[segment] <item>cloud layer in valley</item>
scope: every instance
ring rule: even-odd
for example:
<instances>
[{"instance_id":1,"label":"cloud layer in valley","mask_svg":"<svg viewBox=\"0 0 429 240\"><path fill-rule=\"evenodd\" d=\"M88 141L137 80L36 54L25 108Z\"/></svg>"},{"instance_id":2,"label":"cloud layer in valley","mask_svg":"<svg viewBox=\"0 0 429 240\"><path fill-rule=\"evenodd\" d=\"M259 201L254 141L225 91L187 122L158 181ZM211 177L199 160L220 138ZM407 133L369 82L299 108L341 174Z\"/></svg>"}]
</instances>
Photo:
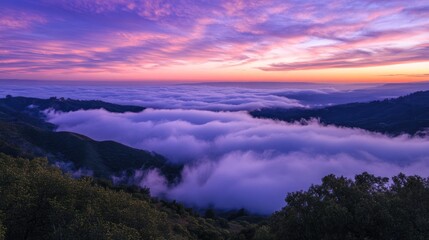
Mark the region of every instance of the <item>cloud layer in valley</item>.
<instances>
[{"instance_id":1,"label":"cloud layer in valley","mask_svg":"<svg viewBox=\"0 0 429 240\"><path fill-rule=\"evenodd\" d=\"M10 82L3 85L0 89L0 94L4 96L8 95L47 98L54 96L77 99L96 100L102 100L115 103L137 105L145 107L175 109L173 108L186 109L225 110L233 111L242 110L251 110L270 107L288 108L293 107L305 107L305 105L296 100L285 97L280 95L276 95L277 90L273 89L258 89L234 87L223 87L199 85L158 85L136 84L96 84L92 85L84 84L77 86L61 82L57 84L43 82L39 84L36 83L28 85ZM319 92L331 92L336 90L331 88L327 88ZM303 89L292 89L288 91L296 92L303 91Z\"/></svg>"},{"instance_id":2,"label":"cloud layer in valley","mask_svg":"<svg viewBox=\"0 0 429 240\"><path fill-rule=\"evenodd\" d=\"M153 193L182 201L192 206L203 207L211 206L228 209L244 207L259 213L269 213L278 209L284 204L283 200L287 192L303 189L314 183L318 183L321 177L331 173L349 176L366 171L379 175L390 176L402 172L426 176L429 171L429 140L402 136L393 138L360 130L322 126L316 122L301 125L251 118L246 112L216 112L196 110L165 109L161 110L148 109L139 113L114 114L101 110L81 111L66 113L48 113L49 121L59 126L58 131L71 131L81 133L98 140L114 140L138 148L154 151L164 155L173 162L186 164L182 174L182 182L176 186L168 188L163 179L155 170L146 175L138 174L139 184L154 188Z\"/></svg>"},{"instance_id":3,"label":"cloud layer in valley","mask_svg":"<svg viewBox=\"0 0 429 240\"><path fill-rule=\"evenodd\" d=\"M369 84L365 85L361 84L354 85L295 83L234 83L180 84L170 84L114 83L70 83L64 82L30 81L19 82L13 81L0 81L0 98L7 95L46 98L54 96L77 99L96 100L101 100L115 103L136 105L153 108L172 109L191 109L225 111L256 110L255 109L275 107L279 108L302 107L336 104L354 102L363 102L401 96L416 91L429 89L429 82L401 84L391 84L383 85Z\"/></svg>"}]
</instances>

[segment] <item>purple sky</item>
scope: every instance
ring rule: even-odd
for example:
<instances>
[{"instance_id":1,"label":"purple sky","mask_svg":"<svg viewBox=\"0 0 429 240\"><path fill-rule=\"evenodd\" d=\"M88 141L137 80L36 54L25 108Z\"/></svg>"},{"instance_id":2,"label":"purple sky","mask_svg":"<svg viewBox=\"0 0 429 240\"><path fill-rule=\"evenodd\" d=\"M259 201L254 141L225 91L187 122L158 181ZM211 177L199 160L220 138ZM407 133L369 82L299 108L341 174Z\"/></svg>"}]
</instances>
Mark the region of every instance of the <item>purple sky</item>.
<instances>
[{"instance_id":1,"label":"purple sky","mask_svg":"<svg viewBox=\"0 0 429 240\"><path fill-rule=\"evenodd\" d=\"M106 80L251 80L350 81L406 81L427 80L429 61L429 1L425 0L346 0L323 1L307 0L269 0L265 1L221 0L199 1L183 0L171 1L153 0L149 1L101 0L1 0L0 5L0 78Z\"/></svg>"}]
</instances>

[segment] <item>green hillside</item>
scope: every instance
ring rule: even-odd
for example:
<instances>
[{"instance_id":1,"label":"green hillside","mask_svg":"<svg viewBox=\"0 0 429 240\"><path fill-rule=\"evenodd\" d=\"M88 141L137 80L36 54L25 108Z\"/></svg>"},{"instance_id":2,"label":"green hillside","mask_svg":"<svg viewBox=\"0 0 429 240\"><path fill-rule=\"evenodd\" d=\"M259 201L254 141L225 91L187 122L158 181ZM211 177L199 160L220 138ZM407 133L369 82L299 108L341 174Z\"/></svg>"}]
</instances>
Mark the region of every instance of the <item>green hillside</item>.
<instances>
[{"instance_id":1,"label":"green hillside","mask_svg":"<svg viewBox=\"0 0 429 240\"><path fill-rule=\"evenodd\" d=\"M80 168L92 170L95 177L109 178L114 174L123 174L123 172L130 174L133 169L159 169L161 173L165 175L170 182L178 182L182 166L169 163L164 157L158 154L133 148L111 141L96 141L79 134L67 132L54 132L55 126L44 121L44 117L41 111L45 109L55 109L59 111L72 111L80 109L95 109L104 108L109 111L119 112L134 111L140 111L145 108L132 106L124 106L97 101L84 101L52 98L46 100L33 98L15 97L8 97L0 100L0 151L16 157L47 157L51 163L58 162L72 162L76 169ZM39 106L29 108L32 104Z\"/></svg>"},{"instance_id":2,"label":"green hillside","mask_svg":"<svg viewBox=\"0 0 429 240\"><path fill-rule=\"evenodd\" d=\"M95 177L109 178L112 174L116 174L137 169L150 169L157 168L171 181L177 181L181 170L182 166L170 164L163 156L145 151L133 148L111 141L105 141L99 142L79 134L67 132L55 132L38 128L23 124L0 122L0 150L5 153L15 156L28 157L47 157L52 162L72 162L76 168L81 168L93 170Z\"/></svg>"},{"instance_id":3,"label":"green hillside","mask_svg":"<svg viewBox=\"0 0 429 240\"><path fill-rule=\"evenodd\" d=\"M58 169L49 165L46 159L39 158L30 161L22 158L13 158L0 153L0 239L64 239L89 239L93 240L116 239L227 239L250 225L245 222L227 221L223 219L213 218L202 218L192 210L174 202L171 203L150 198L146 190L140 190L136 188L114 188L90 178L74 179L64 174Z\"/></svg>"},{"instance_id":4,"label":"green hillside","mask_svg":"<svg viewBox=\"0 0 429 240\"><path fill-rule=\"evenodd\" d=\"M285 207L259 223L250 223L238 216L245 214L241 210L235 213L235 218L216 217L214 212L208 210L204 217L176 202L161 201L150 197L147 190L129 187L113 186L106 182L91 178L74 179L48 164L47 160L42 158L30 160L14 158L0 153L0 239L165 239L205 239L209 240L224 239L255 239L279 239L302 240L308 239L357 240L361 239L394 240L405 240L426 239L429 234L429 179L401 174L391 179L378 177L365 173L358 175L353 179L331 175L324 177L321 184L312 186L306 191L300 191L287 194Z\"/></svg>"},{"instance_id":5,"label":"green hillside","mask_svg":"<svg viewBox=\"0 0 429 240\"><path fill-rule=\"evenodd\" d=\"M407 176L400 174L391 179L374 176L364 172L353 179L331 175L322 178L322 184L312 186L306 191L295 192L287 194L285 207L271 216L267 224L261 224L258 228L246 231L252 233L248 239L252 239L259 234L264 234L265 239L279 239L298 240L311 239L352 240L368 239L379 240L405 240L428 239L429 235L429 178L424 178L417 176Z\"/></svg>"},{"instance_id":6,"label":"green hillside","mask_svg":"<svg viewBox=\"0 0 429 240\"><path fill-rule=\"evenodd\" d=\"M296 108L294 109L263 109L251 112L252 116L260 118L268 118L281 120L291 122L315 118L319 119L322 124L332 124L338 126L360 128L372 131L395 135L403 133L413 134L419 134L429 127L429 91L423 92L418 92L405 96L394 99L388 99L381 101L375 101L367 103L355 103L339 105L321 108L309 109Z\"/></svg>"},{"instance_id":7,"label":"green hillside","mask_svg":"<svg viewBox=\"0 0 429 240\"><path fill-rule=\"evenodd\" d=\"M48 99L44 99L25 97L14 97L9 95L2 99L0 99L0 105L5 107L9 107L11 110L20 112L27 111L28 113L36 110L36 111L48 109L52 109L58 111L67 112L81 110L100 109L102 108L110 112L120 113L127 112L139 112L144 110L146 108L138 106L121 105L110 103L105 102L97 100L78 100L53 97Z\"/></svg>"}]
</instances>

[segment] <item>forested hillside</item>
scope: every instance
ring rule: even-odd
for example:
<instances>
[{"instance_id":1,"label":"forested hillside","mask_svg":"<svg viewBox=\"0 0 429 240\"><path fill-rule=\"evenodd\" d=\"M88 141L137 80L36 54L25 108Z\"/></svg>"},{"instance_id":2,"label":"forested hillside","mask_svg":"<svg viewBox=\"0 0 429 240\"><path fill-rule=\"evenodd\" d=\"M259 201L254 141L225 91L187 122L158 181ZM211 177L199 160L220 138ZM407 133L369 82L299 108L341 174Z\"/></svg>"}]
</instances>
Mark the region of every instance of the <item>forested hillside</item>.
<instances>
[{"instance_id":1,"label":"forested hillside","mask_svg":"<svg viewBox=\"0 0 429 240\"><path fill-rule=\"evenodd\" d=\"M74 179L64 174L58 169L49 165L46 159L36 159L30 160L15 158L0 154L0 239L260 239L339 239L370 239L403 240L426 239L429 234L429 179L401 174L391 179L376 177L366 173L358 175L353 179L331 175L324 177L321 185L314 185L306 191L300 191L287 194L285 207L258 224L248 222L251 218L240 218L244 212L239 211L229 217L216 217L215 212L207 210L204 218L193 210L175 202L168 202L150 198L147 189L113 186L106 182L91 178Z\"/></svg>"},{"instance_id":2,"label":"forested hillside","mask_svg":"<svg viewBox=\"0 0 429 240\"><path fill-rule=\"evenodd\" d=\"M171 203L150 198L146 189L113 187L107 184L88 177L77 180L65 175L58 169L49 165L46 159L41 158L30 160L15 158L0 154L0 239L92 239L218 239L228 239L234 232L238 232L249 224L245 222L228 222L224 219L202 218L195 211L175 202Z\"/></svg>"},{"instance_id":3,"label":"forested hillside","mask_svg":"<svg viewBox=\"0 0 429 240\"><path fill-rule=\"evenodd\" d=\"M321 185L315 185L304 191L289 193L286 198L287 205L281 210L275 213L270 219L269 224L260 226L257 230L268 232L269 239L288 239L292 240L311 239L352 240L364 239L391 240L403 240L428 239L429 233L429 179L416 176L406 176L401 174L390 179L378 177L364 173L352 179L330 175L323 178Z\"/></svg>"},{"instance_id":4,"label":"forested hillside","mask_svg":"<svg viewBox=\"0 0 429 240\"><path fill-rule=\"evenodd\" d=\"M422 92L418 92L405 96L394 99L388 99L381 101L375 101L367 103L353 103L320 108L305 109L301 108L289 109L263 109L251 112L252 116L260 118L268 118L281 120L291 122L316 118L323 124L332 124L338 126L361 128L372 131L395 135L403 133L413 134L419 134L429 128L429 90Z\"/></svg>"},{"instance_id":5,"label":"forested hillside","mask_svg":"<svg viewBox=\"0 0 429 240\"><path fill-rule=\"evenodd\" d=\"M81 110L100 109L102 108L110 112L122 113L125 112L139 112L144 110L146 108L138 106L121 105L110 103L105 102L97 100L78 100L53 97L48 99L44 99L25 97L14 97L9 95L2 99L0 99L0 106L7 107L13 111L17 111L21 112L24 111L31 112L49 109L65 112Z\"/></svg>"}]
</instances>

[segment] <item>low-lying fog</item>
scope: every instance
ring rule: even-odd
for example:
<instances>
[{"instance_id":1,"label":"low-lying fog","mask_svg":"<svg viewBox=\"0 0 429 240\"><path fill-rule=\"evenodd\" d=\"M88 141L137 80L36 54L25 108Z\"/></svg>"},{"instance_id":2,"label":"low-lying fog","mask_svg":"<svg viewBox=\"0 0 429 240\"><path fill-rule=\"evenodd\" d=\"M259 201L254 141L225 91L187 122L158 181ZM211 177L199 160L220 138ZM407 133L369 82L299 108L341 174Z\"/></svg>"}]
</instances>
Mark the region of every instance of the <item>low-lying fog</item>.
<instances>
[{"instance_id":1,"label":"low-lying fog","mask_svg":"<svg viewBox=\"0 0 429 240\"><path fill-rule=\"evenodd\" d=\"M140 105L149 108L139 113L111 113L104 110L95 110L61 113L47 112L49 121L59 126L58 130L77 132L98 140L113 140L133 147L157 152L165 156L172 162L185 164L182 174L182 182L173 187L167 187L166 180L156 171L147 172L142 175L137 170L136 175L141 185L150 187L152 194L178 200L191 206L225 208L245 208L258 213L270 213L282 207L287 192L301 190L319 182L322 177L331 173L350 177L364 171L383 176L391 176L399 173L427 175L429 171L429 140L406 136L390 137L361 130L323 126L315 121L303 125L253 118L245 111L268 107L307 107L345 102L366 101L407 94L421 87L416 85L398 86L336 88L324 85L263 88L243 86L191 85L85 86L45 85L41 84L30 87L8 85L0 90L0 94L45 97L55 96L82 99L99 99L110 102Z\"/></svg>"}]
</instances>

